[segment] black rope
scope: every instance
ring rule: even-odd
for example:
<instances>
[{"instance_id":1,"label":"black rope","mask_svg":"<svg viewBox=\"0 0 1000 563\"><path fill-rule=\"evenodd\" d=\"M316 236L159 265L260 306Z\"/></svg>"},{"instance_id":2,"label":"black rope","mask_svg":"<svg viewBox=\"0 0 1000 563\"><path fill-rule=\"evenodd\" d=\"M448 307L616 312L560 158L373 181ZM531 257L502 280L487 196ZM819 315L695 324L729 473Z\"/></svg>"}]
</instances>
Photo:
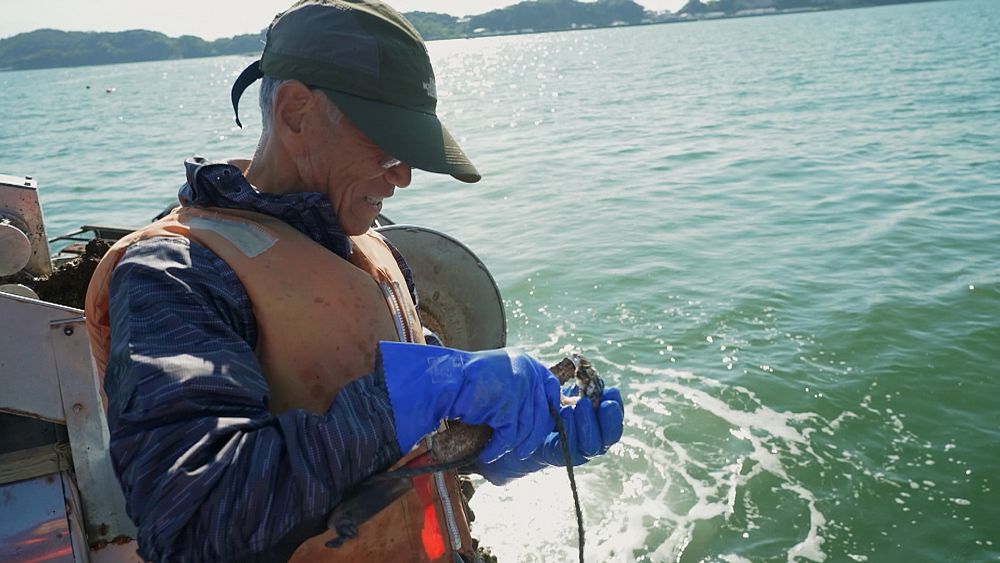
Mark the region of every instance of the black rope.
<instances>
[{"instance_id":1,"label":"black rope","mask_svg":"<svg viewBox=\"0 0 1000 563\"><path fill-rule=\"evenodd\" d=\"M554 407L550 406L550 412L555 419L557 430L559 434L574 502L578 528L578 539L579 559L580 563L584 563L585 533L584 528L582 511L577 488L571 455L566 432L561 417Z\"/></svg>"},{"instance_id":2,"label":"black rope","mask_svg":"<svg viewBox=\"0 0 1000 563\"><path fill-rule=\"evenodd\" d=\"M578 546L580 563L584 563L585 534L582 511L566 431L561 417L556 409L550 405L549 410L554 420L559 435L573 498L578 528ZM465 458L450 462L411 468L403 468L370 476L369 481L387 481L413 477L426 474L468 467L476 462L478 454L473 454ZM334 527L339 536L325 543L327 548L338 548L349 540L357 537L359 527L352 515L348 513L341 517Z\"/></svg>"}]
</instances>

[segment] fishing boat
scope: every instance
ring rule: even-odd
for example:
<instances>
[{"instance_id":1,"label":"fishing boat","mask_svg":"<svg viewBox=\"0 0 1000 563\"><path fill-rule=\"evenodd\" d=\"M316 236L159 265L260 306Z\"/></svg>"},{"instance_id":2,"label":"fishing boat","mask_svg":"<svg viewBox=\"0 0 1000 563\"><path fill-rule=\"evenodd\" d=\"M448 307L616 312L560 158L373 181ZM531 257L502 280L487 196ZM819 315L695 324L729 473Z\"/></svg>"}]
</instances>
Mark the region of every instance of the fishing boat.
<instances>
[{"instance_id":1,"label":"fishing boat","mask_svg":"<svg viewBox=\"0 0 1000 563\"><path fill-rule=\"evenodd\" d=\"M0 175L0 356L0 561L78 561L113 562L138 561L135 526L126 513L124 498L113 469L108 449L109 435L100 386L87 335L82 300L92 267L104 251L131 229L86 225L67 235L47 239L35 178ZM500 292L487 268L471 250L450 236L422 226L396 224L381 214L372 226L392 242L406 258L422 296L418 306L422 321L450 346L472 351L505 346L506 324Z\"/></svg>"}]
</instances>

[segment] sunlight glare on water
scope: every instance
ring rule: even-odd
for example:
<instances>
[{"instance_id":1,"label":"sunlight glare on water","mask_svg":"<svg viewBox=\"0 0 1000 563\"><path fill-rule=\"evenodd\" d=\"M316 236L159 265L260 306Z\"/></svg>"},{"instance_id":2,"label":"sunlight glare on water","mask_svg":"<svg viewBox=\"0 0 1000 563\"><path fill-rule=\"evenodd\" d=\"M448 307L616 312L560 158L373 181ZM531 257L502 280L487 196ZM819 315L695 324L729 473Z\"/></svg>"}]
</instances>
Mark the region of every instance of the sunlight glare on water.
<instances>
[{"instance_id":1,"label":"sunlight glare on water","mask_svg":"<svg viewBox=\"0 0 1000 563\"><path fill-rule=\"evenodd\" d=\"M963 0L758 18L432 42L441 117L484 176L475 186L416 170L412 185L384 203L393 221L426 225L457 237L475 251L497 279L507 312L508 340L551 364L574 350L585 354L626 400L626 435L609 453L577 470L590 561L693 562L1000 561L997 443L1000 439L1000 95L1000 1ZM142 226L174 199L183 178L182 160L196 153L214 159L252 155L260 129L252 88L241 103L242 130L234 125L228 87L252 58L220 58L0 73L0 173L36 177L50 236L88 224ZM475 535L505 562L576 561L576 525L568 479L559 467L502 487L481 484L472 503Z\"/></svg>"}]
</instances>

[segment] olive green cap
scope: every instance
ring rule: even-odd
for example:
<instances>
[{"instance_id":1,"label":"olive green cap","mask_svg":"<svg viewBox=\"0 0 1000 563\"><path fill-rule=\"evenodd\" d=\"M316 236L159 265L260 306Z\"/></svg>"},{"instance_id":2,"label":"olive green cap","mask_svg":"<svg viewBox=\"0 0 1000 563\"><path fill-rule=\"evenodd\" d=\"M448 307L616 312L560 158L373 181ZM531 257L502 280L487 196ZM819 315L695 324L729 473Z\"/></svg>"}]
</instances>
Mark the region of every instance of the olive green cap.
<instances>
[{"instance_id":1,"label":"olive green cap","mask_svg":"<svg viewBox=\"0 0 1000 563\"><path fill-rule=\"evenodd\" d=\"M255 81L265 75L278 79L296 79L311 87L321 89L360 130L387 153L416 168L431 172L447 173L464 182L477 182L481 176L436 115L437 101L434 74L424 43L418 32L402 15L386 4L377 0L302 0L275 17L268 30L261 59L244 70L233 85L232 100L238 123L238 101L244 90Z\"/></svg>"}]
</instances>

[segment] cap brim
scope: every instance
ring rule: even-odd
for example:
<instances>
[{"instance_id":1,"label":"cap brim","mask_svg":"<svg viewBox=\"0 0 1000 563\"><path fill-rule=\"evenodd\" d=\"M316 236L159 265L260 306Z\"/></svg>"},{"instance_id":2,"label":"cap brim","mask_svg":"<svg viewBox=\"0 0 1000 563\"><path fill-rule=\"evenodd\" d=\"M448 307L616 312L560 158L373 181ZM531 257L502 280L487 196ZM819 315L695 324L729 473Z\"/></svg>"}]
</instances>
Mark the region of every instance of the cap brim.
<instances>
[{"instance_id":1,"label":"cap brim","mask_svg":"<svg viewBox=\"0 0 1000 563\"><path fill-rule=\"evenodd\" d=\"M368 137L387 153L413 167L430 172L448 174L463 182L472 183L480 181L481 176L443 124L434 115L404 108L328 89L322 89L346 116Z\"/></svg>"}]
</instances>

